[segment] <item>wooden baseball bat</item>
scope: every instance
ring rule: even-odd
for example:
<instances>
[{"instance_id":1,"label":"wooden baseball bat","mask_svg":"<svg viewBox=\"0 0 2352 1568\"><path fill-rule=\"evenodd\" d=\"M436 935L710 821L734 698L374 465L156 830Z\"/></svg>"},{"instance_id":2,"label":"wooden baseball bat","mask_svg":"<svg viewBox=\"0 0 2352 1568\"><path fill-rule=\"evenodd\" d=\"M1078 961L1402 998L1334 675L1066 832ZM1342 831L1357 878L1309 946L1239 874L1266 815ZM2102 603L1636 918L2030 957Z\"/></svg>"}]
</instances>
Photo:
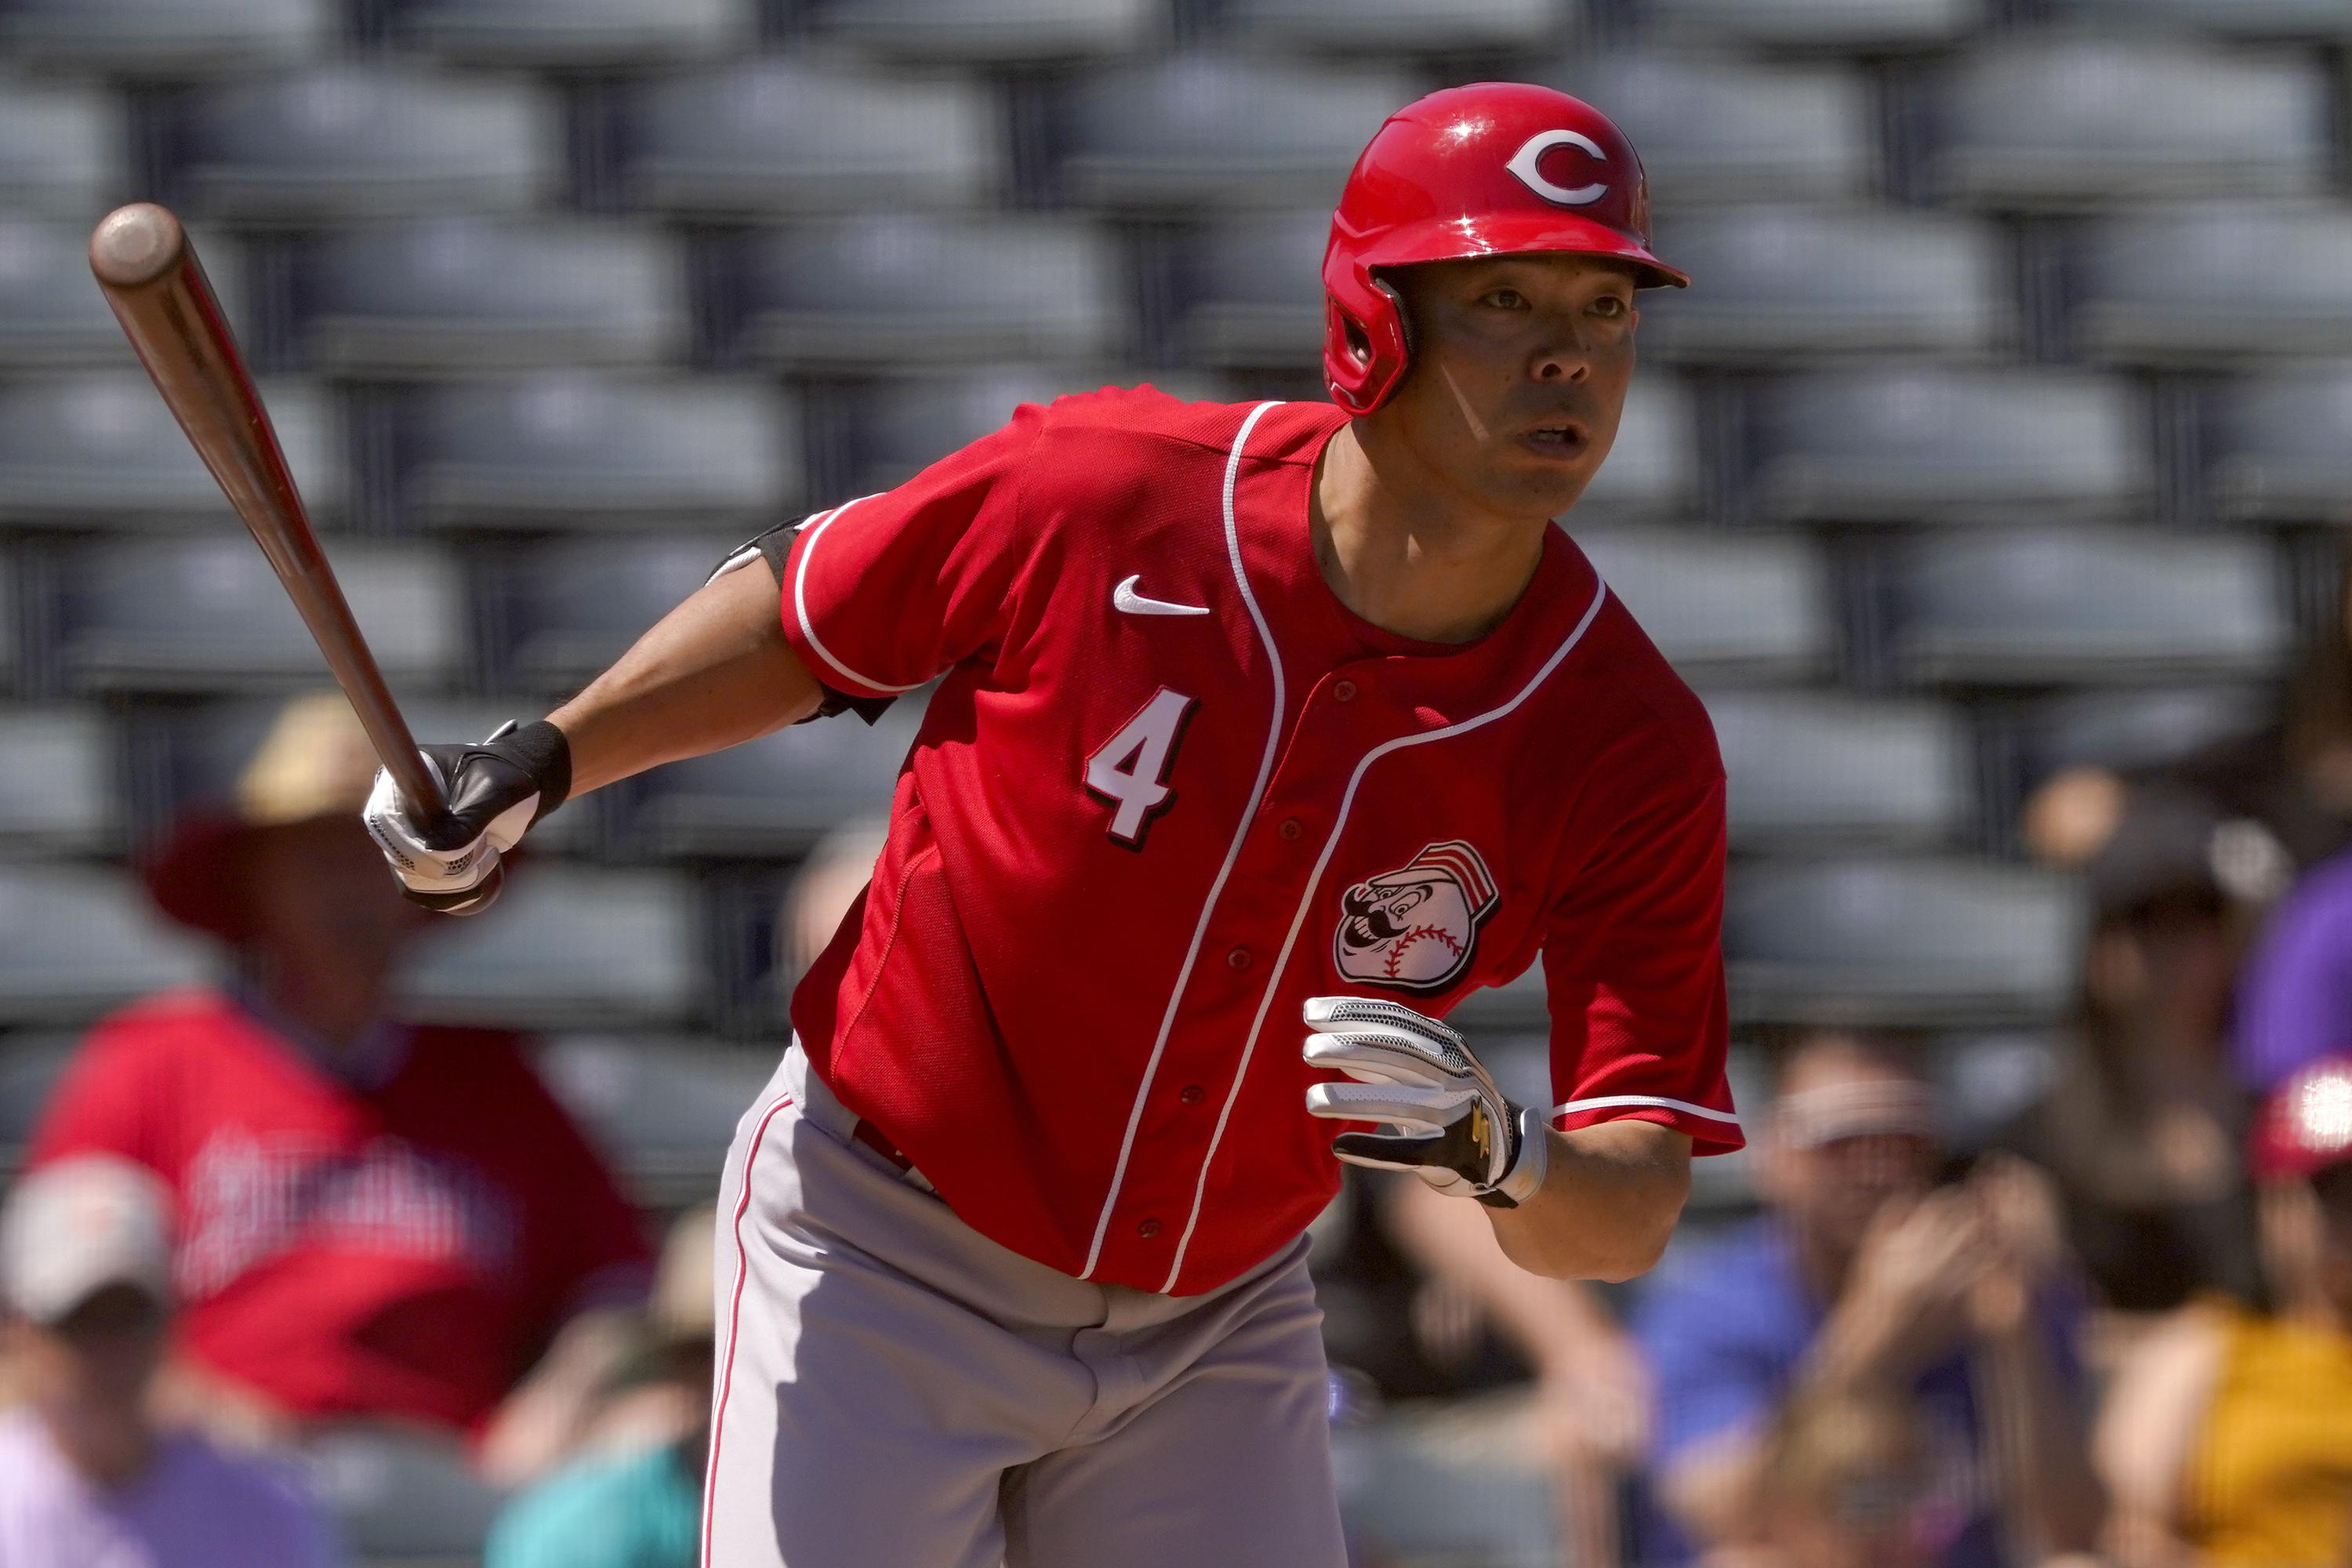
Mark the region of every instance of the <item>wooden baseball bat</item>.
<instances>
[{"instance_id":1,"label":"wooden baseball bat","mask_svg":"<svg viewBox=\"0 0 2352 1568\"><path fill-rule=\"evenodd\" d=\"M120 207L99 222L89 242L90 266L102 292L160 394L278 576L395 784L413 820L425 821L446 807L441 783L421 756L314 533L264 406L184 227L173 214L157 204L139 203Z\"/></svg>"}]
</instances>

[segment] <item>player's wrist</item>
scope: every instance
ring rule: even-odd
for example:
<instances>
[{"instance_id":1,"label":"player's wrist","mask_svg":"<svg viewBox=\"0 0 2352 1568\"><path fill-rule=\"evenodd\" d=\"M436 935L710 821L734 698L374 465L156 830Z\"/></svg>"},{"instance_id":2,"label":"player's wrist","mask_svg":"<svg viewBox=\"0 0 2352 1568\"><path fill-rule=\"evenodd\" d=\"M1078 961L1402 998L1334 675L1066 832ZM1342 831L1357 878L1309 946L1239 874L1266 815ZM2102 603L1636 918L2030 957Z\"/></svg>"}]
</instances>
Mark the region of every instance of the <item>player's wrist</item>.
<instances>
[{"instance_id":1,"label":"player's wrist","mask_svg":"<svg viewBox=\"0 0 2352 1568\"><path fill-rule=\"evenodd\" d=\"M1475 1195L1480 1203L1491 1207L1512 1208L1528 1202L1542 1185L1549 1167L1548 1121L1538 1107L1515 1108L1514 1150L1511 1163L1498 1181Z\"/></svg>"}]
</instances>

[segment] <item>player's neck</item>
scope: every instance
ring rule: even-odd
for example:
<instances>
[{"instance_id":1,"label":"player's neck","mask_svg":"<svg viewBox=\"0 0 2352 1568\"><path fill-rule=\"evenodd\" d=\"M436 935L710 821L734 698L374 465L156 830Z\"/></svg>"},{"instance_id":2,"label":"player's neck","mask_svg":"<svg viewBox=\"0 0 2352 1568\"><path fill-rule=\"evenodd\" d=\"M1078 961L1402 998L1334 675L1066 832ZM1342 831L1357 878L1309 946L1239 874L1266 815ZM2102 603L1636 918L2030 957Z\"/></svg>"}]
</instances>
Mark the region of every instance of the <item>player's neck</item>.
<instances>
[{"instance_id":1,"label":"player's neck","mask_svg":"<svg viewBox=\"0 0 2352 1568\"><path fill-rule=\"evenodd\" d=\"M1509 518L1479 510L1425 475L1375 468L1350 426L1344 426L1327 442L1312 483L1311 531L1318 564L1333 593L1355 614L1394 635L1436 643L1465 643L1484 636L1505 619L1530 584L1540 560L1549 521Z\"/></svg>"}]
</instances>

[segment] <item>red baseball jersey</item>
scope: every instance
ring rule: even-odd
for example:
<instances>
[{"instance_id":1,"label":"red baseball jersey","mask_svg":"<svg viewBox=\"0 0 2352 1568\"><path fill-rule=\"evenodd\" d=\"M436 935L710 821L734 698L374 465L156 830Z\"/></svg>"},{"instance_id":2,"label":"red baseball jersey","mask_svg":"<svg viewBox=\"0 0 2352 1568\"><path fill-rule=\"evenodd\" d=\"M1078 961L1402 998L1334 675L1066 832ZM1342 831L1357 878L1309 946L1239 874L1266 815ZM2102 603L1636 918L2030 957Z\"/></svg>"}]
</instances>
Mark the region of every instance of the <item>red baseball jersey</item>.
<instances>
[{"instance_id":1,"label":"red baseball jersey","mask_svg":"<svg viewBox=\"0 0 2352 1568\"><path fill-rule=\"evenodd\" d=\"M565 1316L582 1305L641 1297L650 1262L640 1223L603 1164L528 1064L511 1035L422 1026L389 1037L383 1080L365 1089L339 1081L250 1012L215 993L189 992L142 1002L100 1023L81 1047L34 1138L35 1162L100 1150L152 1167L175 1195L174 1276L184 1306L176 1331L190 1355L306 1416L389 1415L468 1428L487 1418Z\"/></svg>"},{"instance_id":2,"label":"red baseball jersey","mask_svg":"<svg viewBox=\"0 0 2352 1568\"><path fill-rule=\"evenodd\" d=\"M1740 1145L1724 1075L1727 1020L1718 940L1725 850L1723 774L1706 713L1563 531L1549 531L1533 584L1498 628L1469 645L1421 644L1353 616L1320 576L1309 533L1316 458L1345 416L1325 404L1188 405L1143 387L1036 406L893 491L845 503L802 527L784 563L782 627L809 670L847 695L878 699L940 680L895 792L887 841L866 892L795 994L793 1021L815 1068L844 1102L899 1147L967 1223L1009 1247L1076 1276L1158 1291L1196 1293L1238 1275L1297 1236L1337 1189L1331 1125L1307 1113L1301 1003L1316 994L1383 994L1435 1015L1546 960L1557 1127L1640 1118L1686 1131L1704 1153Z\"/></svg>"}]
</instances>

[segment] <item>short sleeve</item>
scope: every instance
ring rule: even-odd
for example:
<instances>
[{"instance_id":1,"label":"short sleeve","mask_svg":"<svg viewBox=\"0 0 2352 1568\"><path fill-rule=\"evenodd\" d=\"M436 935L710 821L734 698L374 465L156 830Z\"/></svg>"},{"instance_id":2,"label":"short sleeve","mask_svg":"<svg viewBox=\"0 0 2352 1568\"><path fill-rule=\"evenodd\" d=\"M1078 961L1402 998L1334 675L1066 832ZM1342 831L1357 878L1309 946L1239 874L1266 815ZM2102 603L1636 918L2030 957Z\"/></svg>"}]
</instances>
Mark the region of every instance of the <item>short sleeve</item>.
<instances>
[{"instance_id":1,"label":"short sleeve","mask_svg":"<svg viewBox=\"0 0 2352 1568\"><path fill-rule=\"evenodd\" d=\"M915 689L996 642L1006 626L1031 563L1020 525L1023 469L1045 417L1043 410L1024 405L1006 426L948 457L893 490L856 500L811 517L799 530L787 557L782 587L782 621L786 638L812 675L849 698L885 699Z\"/></svg>"},{"instance_id":2,"label":"short sleeve","mask_svg":"<svg viewBox=\"0 0 2352 1568\"><path fill-rule=\"evenodd\" d=\"M1564 1131L1612 1120L1651 1121L1690 1135L1696 1154L1726 1153L1744 1144L1725 1075L1727 1022L1720 936L1727 837L1723 780L1719 772L1693 782L1685 770L1682 780L1663 779L1604 840L1554 910L1543 952L1551 1021L1552 1124Z\"/></svg>"}]
</instances>

